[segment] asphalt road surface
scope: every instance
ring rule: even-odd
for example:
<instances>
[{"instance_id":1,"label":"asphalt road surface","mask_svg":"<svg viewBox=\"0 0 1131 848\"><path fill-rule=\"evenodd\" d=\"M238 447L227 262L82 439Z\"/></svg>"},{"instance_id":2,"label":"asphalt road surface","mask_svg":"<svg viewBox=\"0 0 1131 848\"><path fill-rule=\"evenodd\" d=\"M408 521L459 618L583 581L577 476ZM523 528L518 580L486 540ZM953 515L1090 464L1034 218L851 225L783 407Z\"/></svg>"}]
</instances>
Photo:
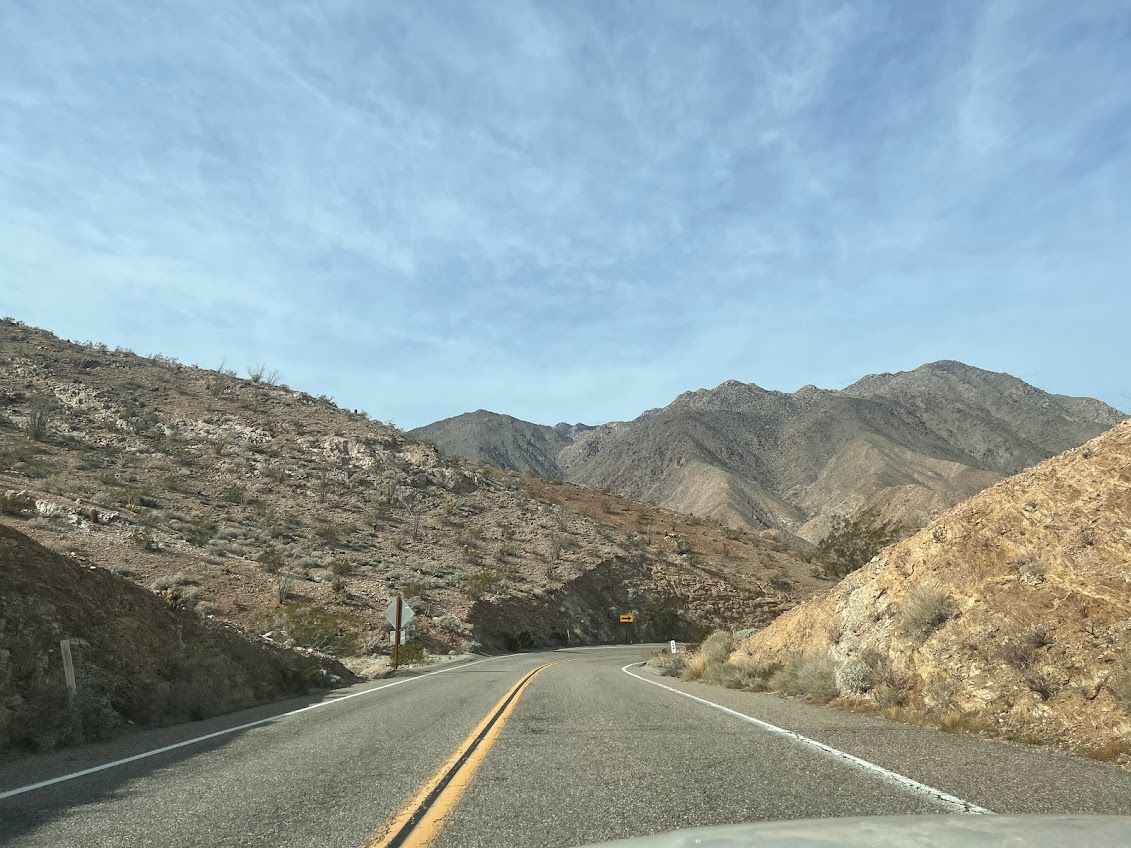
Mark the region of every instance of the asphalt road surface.
<instances>
[{"instance_id":1,"label":"asphalt road surface","mask_svg":"<svg viewBox=\"0 0 1131 848\"><path fill-rule=\"evenodd\" d=\"M16 846L383 846L392 844L450 846L569 846L703 825L798 818L900 814L1077 813L1131 814L1131 775L1108 765L1036 748L907 726L779 698L657 677L637 666L649 649L637 646L520 654L448 667L438 673L374 682L320 697L279 703L198 723L134 734L122 740L29 759L0 769L0 844ZM214 733L219 735L105 768L100 766Z\"/></svg>"}]
</instances>

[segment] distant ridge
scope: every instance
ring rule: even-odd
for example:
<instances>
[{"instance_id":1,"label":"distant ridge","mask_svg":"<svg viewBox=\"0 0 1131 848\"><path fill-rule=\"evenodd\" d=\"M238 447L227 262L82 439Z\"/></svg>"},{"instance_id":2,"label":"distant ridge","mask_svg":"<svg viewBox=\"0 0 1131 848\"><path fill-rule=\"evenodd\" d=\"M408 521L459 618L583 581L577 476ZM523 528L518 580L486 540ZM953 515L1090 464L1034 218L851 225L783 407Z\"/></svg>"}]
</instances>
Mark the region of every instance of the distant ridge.
<instances>
[{"instance_id":1,"label":"distant ridge","mask_svg":"<svg viewBox=\"0 0 1131 848\"><path fill-rule=\"evenodd\" d=\"M482 410L420 427L411 433L455 455L517 471L529 471L752 529L781 528L811 540L820 539L834 516L872 507L910 529L920 527L937 514L999 480L1090 439L1122 421L1127 416L1099 400L1046 393L1014 377L945 359L905 372L868 375L842 390L824 390L810 384L790 394L731 379L714 388L683 392L667 406L644 413L633 421L592 427L549 427Z\"/></svg>"}]
</instances>

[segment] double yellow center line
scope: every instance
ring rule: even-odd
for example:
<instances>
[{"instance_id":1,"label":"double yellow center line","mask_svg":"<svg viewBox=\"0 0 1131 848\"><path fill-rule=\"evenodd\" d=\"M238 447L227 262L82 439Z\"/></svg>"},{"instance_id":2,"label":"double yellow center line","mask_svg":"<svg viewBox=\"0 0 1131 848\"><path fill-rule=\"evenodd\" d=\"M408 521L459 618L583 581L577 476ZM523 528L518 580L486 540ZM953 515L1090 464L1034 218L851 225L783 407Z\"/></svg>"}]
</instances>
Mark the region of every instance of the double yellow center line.
<instances>
[{"instance_id":1,"label":"double yellow center line","mask_svg":"<svg viewBox=\"0 0 1131 848\"><path fill-rule=\"evenodd\" d=\"M423 848L432 844L477 772L525 690L536 675L553 663L547 663L525 674L491 709L450 757L418 791L407 805L389 824L383 833L371 844L370 848Z\"/></svg>"}]
</instances>

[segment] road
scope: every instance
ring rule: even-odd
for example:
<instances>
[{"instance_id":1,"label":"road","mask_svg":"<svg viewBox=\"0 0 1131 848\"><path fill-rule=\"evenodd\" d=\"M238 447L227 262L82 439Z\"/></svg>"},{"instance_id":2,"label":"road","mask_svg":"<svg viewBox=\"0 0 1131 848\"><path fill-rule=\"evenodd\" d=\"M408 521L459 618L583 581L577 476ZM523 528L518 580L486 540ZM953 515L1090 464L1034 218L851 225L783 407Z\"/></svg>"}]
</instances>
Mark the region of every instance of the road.
<instances>
[{"instance_id":1,"label":"road","mask_svg":"<svg viewBox=\"0 0 1131 848\"><path fill-rule=\"evenodd\" d=\"M1131 775L1104 764L1041 749L907 726L780 698L658 678L636 666L648 649L637 646L520 654L449 667L439 673L374 682L319 698L280 703L203 722L143 732L109 743L38 757L0 769L0 794L258 720L262 723L0 799L0 844L15 846L382 846L399 833L407 846L428 841L437 846L568 846L703 825L810 817L927 813L949 814L966 807L1001 813L1131 813ZM314 708L272 720L274 715L309 706Z\"/></svg>"}]
</instances>

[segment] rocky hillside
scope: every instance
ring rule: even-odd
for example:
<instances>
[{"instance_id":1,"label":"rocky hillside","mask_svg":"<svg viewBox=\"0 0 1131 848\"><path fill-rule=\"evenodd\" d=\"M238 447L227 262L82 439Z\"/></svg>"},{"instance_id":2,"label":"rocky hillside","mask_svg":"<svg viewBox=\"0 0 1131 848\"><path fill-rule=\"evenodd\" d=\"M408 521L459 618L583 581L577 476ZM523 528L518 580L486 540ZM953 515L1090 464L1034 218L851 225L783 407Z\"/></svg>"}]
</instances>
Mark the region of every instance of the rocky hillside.
<instances>
[{"instance_id":1,"label":"rocky hillside","mask_svg":"<svg viewBox=\"0 0 1131 848\"><path fill-rule=\"evenodd\" d=\"M790 395L730 380L714 389L683 393L665 408L648 411L635 420L604 425L581 432L508 422L505 437L487 412L451 419L413 431L445 450L518 470L527 469L686 513L713 517L740 528L779 528L813 541L822 538L834 517L874 507L886 518L914 530L941 512L1002 478L1091 438L1124 419L1123 414L1099 401L1048 394L1008 375L989 372L954 362L937 362L905 373L868 376L841 392L807 386ZM519 432L540 434L523 442L524 450L502 450ZM568 443L555 450L563 435L570 435Z\"/></svg>"},{"instance_id":2,"label":"rocky hillside","mask_svg":"<svg viewBox=\"0 0 1131 848\"><path fill-rule=\"evenodd\" d=\"M920 532L890 548L824 596L797 607L748 640L740 651L758 662L794 662L797 651L833 663L841 694L881 707L901 709L942 722L1009 736L1047 741L1115 761L1131 760L1131 422L1126 422L1095 439L998 484L936 519Z\"/></svg>"},{"instance_id":3,"label":"rocky hillside","mask_svg":"<svg viewBox=\"0 0 1131 848\"><path fill-rule=\"evenodd\" d=\"M611 497L609 509L581 509L569 498L548 496L516 475L493 475L463 459L452 459L384 424L276 383L268 372L254 369L248 379L94 345L77 345L16 323L3 322L0 333L0 518L77 562L99 563L164 596L168 603L267 634L281 642L312 646L342 655L385 651L390 643L382 611L397 589L417 608L413 640L434 651L616 639L616 612L638 611L641 636L668 638L743 619L766 621L818 587L804 553L779 542L701 522L689 533L683 519Z\"/></svg>"},{"instance_id":4,"label":"rocky hillside","mask_svg":"<svg viewBox=\"0 0 1131 848\"><path fill-rule=\"evenodd\" d=\"M151 725L198 719L305 691L311 686L352 681L351 673L329 658L290 651L166 604L161 598L100 567L80 564L50 551L10 528L0 525L0 647L0 751L7 746L37 749L101 738L127 723ZM71 639L79 691L74 703L69 705L63 683L60 639Z\"/></svg>"}]
</instances>

